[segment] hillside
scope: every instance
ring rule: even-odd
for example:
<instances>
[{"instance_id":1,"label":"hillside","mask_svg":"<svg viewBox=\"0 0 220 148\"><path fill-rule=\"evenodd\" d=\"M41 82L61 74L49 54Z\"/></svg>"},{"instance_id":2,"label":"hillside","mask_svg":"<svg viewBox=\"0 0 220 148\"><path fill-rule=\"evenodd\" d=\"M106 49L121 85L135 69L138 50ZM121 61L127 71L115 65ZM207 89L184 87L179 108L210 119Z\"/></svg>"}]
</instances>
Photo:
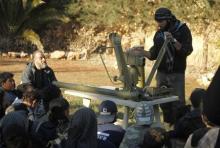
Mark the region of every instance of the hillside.
<instances>
[{"instance_id":1,"label":"hillside","mask_svg":"<svg viewBox=\"0 0 220 148\"><path fill-rule=\"evenodd\" d=\"M152 40L155 30L154 11L159 7L166 7L170 8L177 18L184 22L186 22L192 30L194 51L188 60L188 64L192 66L191 72L203 72L209 70L214 70L219 63L220 55L220 1L216 0L182 0L180 1L174 0L105 0L44 0L44 3L49 7L54 9L48 10L51 13L56 10L60 14L53 17L63 21L61 22L53 22L45 21L45 24L39 24L38 28L34 25L33 30L37 35L30 31L25 34L27 38L31 38L31 42L24 42L22 38L19 36L12 40L7 36L5 37L0 28L0 37L2 38L0 42L0 48L6 51L14 50L21 51L33 50L40 47L46 51L63 50L68 51L70 50L80 52L85 51L91 54L96 47L101 44L108 44L107 37L110 32L118 32L122 37L122 44L125 49L137 45L145 45L146 51L152 44ZM40 20L39 15L43 15L43 13L37 13L40 9L37 9L35 12ZM112 53L112 51L108 51L108 55ZM31 44L37 45L37 47L32 45ZM10 8L15 9L16 7ZM48 17L43 18L47 19Z\"/></svg>"}]
</instances>

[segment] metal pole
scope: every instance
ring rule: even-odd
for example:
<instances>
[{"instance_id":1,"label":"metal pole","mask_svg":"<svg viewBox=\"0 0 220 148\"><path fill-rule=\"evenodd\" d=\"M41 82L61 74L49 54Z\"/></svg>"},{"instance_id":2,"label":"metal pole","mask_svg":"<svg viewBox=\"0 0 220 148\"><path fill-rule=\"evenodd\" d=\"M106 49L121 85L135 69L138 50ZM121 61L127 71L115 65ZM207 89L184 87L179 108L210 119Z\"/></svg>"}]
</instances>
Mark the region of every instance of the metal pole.
<instances>
[{"instance_id":1,"label":"metal pole","mask_svg":"<svg viewBox=\"0 0 220 148\"><path fill-rule=\"evenodd\" d=\"M154 105L154 112L155 118L155 122L158 127L161 127L161 121L160 116L159 105Z\"/></svg>"},{"instance_id":2,"label":"metal pole","mask_svg":"<svg viewBox=\"0 0 220 148\"><path fill-rule=\"evenodd\" d=\"M128 90L132 90L132 88L131 77L126 64L124 55L121 44L121 40L120 36L116 33L111 33L109 36L110 39L114 47L115 54L117 62L118 67L120 74L120 76L124 85L123 89Z\"/></svg>"},{"instance_id":3,"label":"metal pole","mask_svg":"<svg viewBox=\"0 0 220 148\"><path fill-rule=\"evenodd\" d=\"M102 94L106 95L115 96L126 99L132 99L140 97L138 92L136 91L134 91L130 92L132 91L122 90L114 90L102 88L95 87L87 85L78 84L70 83L66 83L57 81L53 81L53 84L60 88L64 88L74 90L86 92L96 93L98 94Z\"/></svg>"},{"instance_id":4,"label":"metal pole","mask_svg":"<svg viewBox=\"0 0 220 148\"><path fill-rule=\"evenodd\" d=\"M145 78L145 73L144 66L138 66L138 70L140 74L140 76L138 78L138 82L137 86L141 88L144 88Z\"/></svg>"},{"instance_id":5,"label":"metal pole","mask_svg":"<svg viewBox=\"0 0 220 148\"><path fill-rule=\"evenodd\" d=\"M125 106L124 105L124 109L123 120L123 127L125 130L128 126L128 122L129 116L128 118L129 114L129 107Z\"/></svg>"},{"instance_id":6,"label":"metal pole","mask_svg":"<svg viewBox=\"0 0 220 148\"><path fill-rule=\"evenodd\" d=\"M152 69L145 83L145 88L144 89L146 89L146 87L150 85L154 75L162 60L166 51L167 46L169 42L168 38L167 40L166 38L163 45L161 48L156 60L155 64L154 64Z\"/></svg>"}]
</instances>

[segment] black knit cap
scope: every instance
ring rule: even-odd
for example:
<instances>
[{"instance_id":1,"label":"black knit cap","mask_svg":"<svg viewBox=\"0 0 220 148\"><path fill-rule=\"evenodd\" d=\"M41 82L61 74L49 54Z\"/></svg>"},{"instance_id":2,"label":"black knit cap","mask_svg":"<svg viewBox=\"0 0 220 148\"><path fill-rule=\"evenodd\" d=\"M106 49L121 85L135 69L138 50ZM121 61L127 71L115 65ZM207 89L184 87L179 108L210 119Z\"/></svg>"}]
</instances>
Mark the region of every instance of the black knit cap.
<instances>
[{"instance_id":1,"label":"black knit cap","mask_svg":"<svg viewBox=\"0 0 220 148\"><path fill-rule=\"evenodd\" d=\"M171 10L170 10L167 8L160 7L162 8L158 8L155 12L155 20L158 21L167 20L171 20L172 18L172 14Z\"/></svg>"},{"instance_id":2,"label":"black knit cap","mask_svg":"<svg viewBox=\"0 0 220 148\"><path fill-rule=\"evenodd\" d=\"M204 113L207 117L210 122L220 126L220 67L219 65L217 72L216 72L214 77L213 77L212 81L209 86L207 90L207 95L205 99L204 100L203 107L203 111Z\"/></svg>"}]
</instances>

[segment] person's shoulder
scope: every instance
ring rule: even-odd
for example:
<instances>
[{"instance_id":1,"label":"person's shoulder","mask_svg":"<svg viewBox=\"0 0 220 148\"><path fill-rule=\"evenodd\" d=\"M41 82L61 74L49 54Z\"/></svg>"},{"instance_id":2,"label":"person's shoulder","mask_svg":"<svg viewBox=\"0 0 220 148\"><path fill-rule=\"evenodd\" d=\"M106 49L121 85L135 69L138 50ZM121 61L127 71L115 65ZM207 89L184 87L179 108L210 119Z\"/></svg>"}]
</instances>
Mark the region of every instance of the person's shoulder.
<instances>
[{"instance_id":1,"label":"person's shoulder","mask_svg":"<svg viewBox=\"0 0 220 148\"><path fill-rule=\"evenodd\" d=\"M162 37L163 39L164 35L164 32L160 29L156 31L155 34L156 37Z\"/></svg>"},{"instance_id":2,"label":"person's shoulder","mask_svg":"<svg viewBox=\"0 0 220 148\"><path fill-rule=\"evenodd\" d=\"M163 31L159 30L155 33L154 38L154 42L159 43L163 43L164 39L164 35Z\"/></svg>"},{"instance_id":3,"label":"person's shoulder","mask_svg":"<svg viewBox=\"0 0 220 148\"><path fill-rule=\"evenodd\" d=\"M129 137L138 137L142 135L142 133L144 133L148 128L149 127L141 126L134 125L126 129L126 131L125 135Z\"/></svg>"},{"instance_id":4,"label":"person's shoulder","mask_svg":"<svg viewBox=\"0 0 220 148\"><path fill-rule=\"evenodd\" d=\"M34 67L34 63L32 62L28 62L27 64L26 62L26 67L29 68L33 68Z\"/></svg>"},{"instance_id":5,"label":"person's shoulder","mask_svg":"<svg viewBox=\"0 0 220 148\"><path fill-rule=\"evenodd\" d=\"M110 130L114 131L123 132L125 131L121 126L113 124L114 123L108 123L110 124L106 124L98 125L98 129L105 130Z\"/></svg>"},{"instance_id":6,"label":"person's shoulder","mask_svg":"<svg viewBox=\"0 0 220 148\"><path fill-rule=\"evenodd\" d=\"M219 129L220 131L219 127L215 127L213 128L212 128L209 130L207 132L204 136L205 139L209 139L211 141L216 140L219 134Z\"/></svg>"},{"instance_id":7,"label":"person's shoulder","mask_svg":"<svg viewBox=\"0 0 220 148\"><path fill-rule=\"evenodd\" d=\"M52 68L49 66L48 65L45 69L45 72L49 74L54 72Z\"/></svg>"},{"instance_id":8,"label":"person's shoulder","mask_svg":"<svg viewBox=\"0 0 220 148\"><path fill-rule=\"evenodd\" d=\"M24 70L25 72L30 71L32 71L33 67L34 69L34 64L32 62L28 62L27 64L26 62L26 66Z\"/></svg>"},{"instance_id":9,"label":"person's shoulder","mask_svg":"<svg viewBox=\"0 0 220 148\"><path fill-rule=\"evenodd\" d=\"M179 30L181 32L185 32L188 31L186 32L190 31L190 29L186 23L184 22L180 22L179 27L178 31Z\"/></svg>"},{"instance_id":10,"label":"person's shoulder","mask_svg":"<svg viewBox=\"0 0 220 148\"><path fill-rule=\"evenodd\" d=\"M146 129L144 126L141 126L133 125L127 128L122 142L120 146L120 148L123 148L134 147L138 146L138 143L139 145L141 140L142 142L143 138L143 134Z\"/></svg>"},{"instance_id":11,"label":"person's shoulder","mask_svg":"<svg viewBox=\"0 0 220 148\"><path fill-rule=\"evenodd\" d=\"M115 125L114 123L114 126L117 130L121 132L125 132L125 130L119 125Z\"/></svg>"},{"instance_id":12,"label":"person's shoulder","mask_svg":"<svg viewBox=\"0 0 220 148\"><path fill-rule=\"evenodd\" d=\"M133 130L144 130L149 128L150 127L139 125L133 125L129 127L128 128L128 129ZM126 131L127 131L127 130L126 129Z\"/></svg>"}]
</instances>

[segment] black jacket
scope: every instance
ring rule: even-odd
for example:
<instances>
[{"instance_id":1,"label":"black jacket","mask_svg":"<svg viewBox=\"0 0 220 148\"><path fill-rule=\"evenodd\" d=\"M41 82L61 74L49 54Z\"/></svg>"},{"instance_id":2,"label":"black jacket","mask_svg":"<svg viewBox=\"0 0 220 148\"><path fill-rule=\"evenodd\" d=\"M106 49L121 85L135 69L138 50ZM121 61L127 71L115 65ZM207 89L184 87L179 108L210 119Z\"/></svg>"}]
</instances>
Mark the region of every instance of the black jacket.
<instances>
[{"instance_id":1,"label":"black jacket","mask_svg":"<svg viewBox=\"0 0 220 148\"><path fill-rule=\"evenodd\" d=\"M176 20L171 27L167 30L165 30L166 31L170 32L175 39L182 44L182 48L178 52L175 48L171 43L168 44L168 48L169 48L173 57L173 66L172 71L170 71L168 70L168 66L166 62L167 55L167 51L164 56L164 57L161 62L161 63L158 68L159 71L167 73L184 73L186 68L186 60L188 55L190 55L193 50L192 43L192 39L191 32L186 24L181 23L179 20ZM150 60L156 60L156 59L161 48L164 42L164 34L164 30L160 30L158 30L155 34L153 41L154 41L154 45L150 48L151 58Z\"/></svg>"},{"instance_id":2,"label":"black jacket","mask_svg":"<svg viewBox=\"0 0 220 148\"><path fill-rule=\"evenodd\" d=\"M21 79L22 83L30 83L36 88L41 89L51 84L53 82L51 81L55 81L57 80L53 71L50 67L47 66L46 68L41 70L37 70L33 63L29 63L24 71L23 71Z\"/></svg>"},{"instance_id":3,"label":"black jacket","mask_svg":"<svg viewBox=\"0 0 220 148\"><path fill-rule=\"evenodd\" d=\"M107 140L113 144L114 144L116 148L118 148L119 147L121 142L122 142L125 132L125 130L121 127L117 125L115 125L112 123L109 123L105 124L99 124L98 127L98 139L101 140L105 141Z\"/></svg>"},{"instance_id":4,"label":"black jacket","mask_svg":"<svg viewBox=\"0 0 220 148\"><path fill-rule=\"evenodd\" d=\"M195 109L190 112L186 113L186 115L184 115L179 121L178 120L174 126L174 130L169 132L170 138L178 138L184 140L182 141L186 141L190 134L197 130L198 129L206 127L202 120L201 113L201 111L197 109Z\"/></svg>"}]
</instances>

